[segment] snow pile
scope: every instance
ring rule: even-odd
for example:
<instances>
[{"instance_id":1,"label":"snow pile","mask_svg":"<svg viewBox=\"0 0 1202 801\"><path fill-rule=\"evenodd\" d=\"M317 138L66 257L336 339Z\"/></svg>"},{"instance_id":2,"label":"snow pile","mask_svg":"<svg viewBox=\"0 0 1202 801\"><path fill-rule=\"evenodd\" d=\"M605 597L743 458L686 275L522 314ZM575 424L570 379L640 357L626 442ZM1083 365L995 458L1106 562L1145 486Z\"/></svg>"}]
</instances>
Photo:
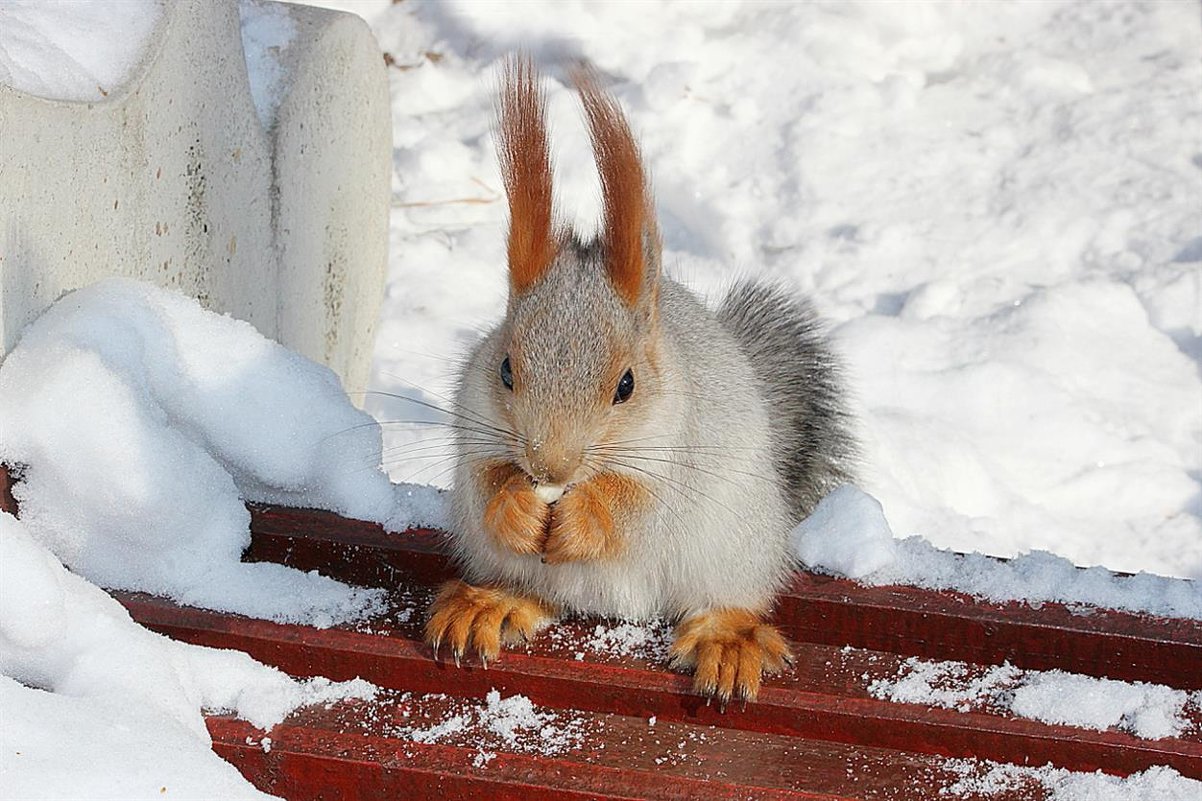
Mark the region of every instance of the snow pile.
<instances>
[{"instance_id":1,"label":"snow pile","mask_svg":"<svg viewBox=\"0 0 1202 801\"><path fill-rule=\"evenodd\" d=\"M898 554L896 544L879 502L874 498L851 485L843 485L830 493L790 535L796 553L803 563L828 570L852 578L862 578L892 563Z\"/></svg>"},{"instance_id":2,"label":"snow pile","mask_svg":"<svg viewBox=\"0 0 1202 801\"><path fill-rule=\"evenodd\" d=\"M459 735L469 736L468 742L480 749L478 757L482 764L488 764L492 750L501 749L514 753L527 753L551 756L578 749L585 733L579 723L553 711L538 709L526 696L516 695L505 698L494 688L486 696L483 704L469 702L458 704L453 713L437 724L425 727L398 727L390 735L405 738L421 743L451 742Z\"/></svg>"},{"instance_id":3,"label":"snow pile","mask_svg":"<svg viewBox=\"0 0 1202 801\"><path fill-rule=\"evenodd\" d=\"M594 227L598 185L579 111L561 65L583 55L597 64L642 139L665 237L667 270L714 300L737 275L765 276L807 291L834 325L864 421L866 488L880 500L894 532L923 534L939 547L1009 556L1038 548L1118 570L1202 578L1202 269L1202 239L1197 212L1202 176L1202 32L1195 3L1075 0L997 5L988 13L961 3L624 4L464 2L376 4L368 11L377 38L393 60L395 168L390 284L376 346L373 388L430 399L451 395L457 358L503 310L505 205L489 132L497 62L515 46L526 45L547 69L560 208ZM424 432L387 428L390 473L398 479L448 482L444 464L431 464ZM412 419L414 406L379 395L367 402L381 420Z\"/></svg>"},{"instance_id":4,"label":"snow pile","mask_svg":"<svg viewBox=\"0 0 1202 801\"><path fill-rule=\"evenodd\" d=\"M672 628L666 621L659 619L643 622L598 623L594 628L591 637L580 644L587 651L615 657L633 657L657 661L666 661L672 637Z\"/></svg>"},{"instance_id":5,"label":"snow pile","mask_svg":"<svg viewBox=\"0 0 1202 801\"><path fill-rule=\"evenodd\" d=\"M911 658L902 663L895 678L873 680L867 691L874 697L900 703L921 704L967 712L977 708L1004 708L1005 694L1020 682L1023 672L1007 664L982 670L976 666L954 661L929 662L916 658Z\"/></svg>"},{"instance_id":6,"label":"snow pile","mask_svg":"<svg viewBox=\"0 0 1202 801\"><path fill-rule=\"evenodd\" d=\"M895 678L875 680L867 689L874 697L894 701L968 711L978 709L1007 712L1017 716L1053 724L1062 724L1098 730L1120 729L1146 740L1181 736L1194 728L1191 719L1202 712L1202 691L1187 692L1162 685L1097 678L1060 671L1022 671L1008 664L984 669L956 661L927 661L913 657L904 661Z\"/></svg>"},{"instance_id":7,"label":"snow pile","mask_svg":"<svg viewBox=\"0 0 1202 801\"><path fill-rule=\"evenodd\" d=\"M407 483L400 483L393 486L395 508L386 523L390 531L398 532L420 527L445 530L450 525L449 516L448 500L446 491L432 486Z\"/></svg>"},{"instance_id":8,"label":"snow pile","mask_svg":"<svg viewBox=\"0 0 1202 801\"><path fill-rule=\"evenodd\" d=\"M21 91L53 99L84 101L100 100L126 79L131 68L137 64L162 14L163 0L124 0L116 4L108 0L73 0L69 3L40 0L5 0L0 6L0 82Z\"/></svg>"},{"instance_id":9,"label":"snow pile","mask_svg":"<svg viewBox=\"0 0 1202 801\"><path fill-rule=\"evenodd\" d=\"M31 326L0 369L0 462L26 466L16 491L23 521L30 533L73 570L104 587L152 592L187 604L285 621L326 625L363 616L380 608L383 592L352 588L324 577L266 563L244 564L238 560L249 541L249 516L242 499L324 508L354 517L384 522L394 512L392 488L379 468L380 433L368 416L350 406L333 373L263 338L248 324L204 311L193 300L128 280L108 280L65 296Z\"/></svg>"},{"instance_id":10,"label":"snow pile","mask_svg":"<svg viewBox=\"0 0 1202 801\"><path fill-rule=\"evenodd\" d=\"M241 35L248 73L251 95L263 129L270 129L274 123L276 112L283 99L285 70L282 65L283 55L297 33L296 26L290 15L286 4L264 0L239 0Z\"/></svg>"},{"instance_id":11,"label":"snow pile","mask_svg":"<svg viewBox=\"0 0 1202 801\"><path fill-rule=\"evenodd\" d=\"M1202 692L1188 693L1162 685L1139 682L1123 682L1055 671L1029 674L1022 684L1016 688L1009 707L1015 715L1048 722L1101 730L1114 727L1127 731L1145 740L1181 736L1191 725L1187 710L1191 708L1195 715L1202 710Z\"/></svg>"},{"instance_id":12,"label":"snow pile","mask_svg":"<svg viewBox=\"0 0 1202 801\"><path fill-rule=\"evenodd\" d=\"M973 760L950 760L943 766L961 778L939 792L942 798L988 798L992 796L1023 797L1037 797L1051 801L1195 801L1202 796L1202 782L1184 777L1171 768L1159 766L1122 778L1099 772L1091 773L1073 772L1048 766L1037 768Z\"/></svg>"},{"instance_id":13,"label":"snow pile","mask_svg":"<svg viewBox=\"0 0 1202 801\"><path fill-rule=\"evenodd\" d=\"M979 553L958 554L936 548L921 537L914 536L895 542L875 500L854 487L844 486L825 497L812 514L793 531L792 538L798 556L810 569L851 577L870 585L904 584L938 590L954 590L995 602L1022 601L1032 605L1053 601L1071 606L1086 605L1161 616L1202 619L1202 581L1169 578L1142 573L1131 576L1119 576L1099 566L1082 570L1063 557L1037 550L1005 562Z\"/></svg>"},{"instance_id":14,"label":"snow pile","mask_svg":"<svg viewBox=\"0 0 1202 801\"><path fill-rule=\"evenodd\" d=\"M299 683L239 652L215 650L176 642L139 627L113 598L68 570L34 540L29 526L0 512L0 561L5 579L0 585L0 705L4 710L0 749L4 756L4 795L14 798L109 798L126 800L160 798L265 798L213 753L200 710L227 710L261 728L271 728L299 705L346 698L373 698L374 688L362 681L333 684L322 678Z\"/></svg>"}]
</instances>

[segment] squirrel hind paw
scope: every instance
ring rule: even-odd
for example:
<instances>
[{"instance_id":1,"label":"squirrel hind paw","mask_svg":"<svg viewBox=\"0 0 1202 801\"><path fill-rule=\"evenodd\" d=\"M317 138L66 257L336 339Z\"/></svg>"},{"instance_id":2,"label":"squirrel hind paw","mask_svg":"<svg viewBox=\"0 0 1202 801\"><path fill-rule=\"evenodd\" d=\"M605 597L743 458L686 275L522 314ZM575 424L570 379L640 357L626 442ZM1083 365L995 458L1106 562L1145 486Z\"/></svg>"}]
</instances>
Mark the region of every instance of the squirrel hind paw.
<instances>
[{"instance_id":1,"label":"squirrel hind paw","mask_svg":"<svg viewBox=\"0 0 1202 801\"><path fill-rule=\"evenodd\" d=\"M697 694L718 699L723 709L732 697L753 702L758 694L764 674L772 674L781 671L791 658L787 643L776 629L763 621L756 613L742 609L728 609L703 613L682 621L677 627L675 640L670 651L672 666L692 670L694 678L693 689Z\"/></svg>"},{"instance_id":2,"label":"squirrel hind paw","mask_svg":"<svg viewBox=\"0 0 1202 801\"><path fill-rule=\"evenodd\" d=\"M501 588L477 587L458 580L445 583L431 607L425 630L425 638L435 651L435 658L440 645L447 644L457 665L468 650L475 650L484 666L497 659L502 645L529 639L552 615L552 610L536 599L515 594Z\"/></svg>"}]
</instances>

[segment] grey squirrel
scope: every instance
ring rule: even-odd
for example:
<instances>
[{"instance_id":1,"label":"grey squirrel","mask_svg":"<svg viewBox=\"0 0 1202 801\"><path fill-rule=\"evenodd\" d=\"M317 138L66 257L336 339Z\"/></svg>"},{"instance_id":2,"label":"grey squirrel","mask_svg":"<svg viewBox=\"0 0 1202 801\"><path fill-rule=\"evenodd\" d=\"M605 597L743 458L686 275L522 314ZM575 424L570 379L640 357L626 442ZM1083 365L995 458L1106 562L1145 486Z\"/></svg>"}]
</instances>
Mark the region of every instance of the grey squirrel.
<instances>
[{"instance_id":1,"label":"grey squirrel","mask_svg":"<svg viewBox=\"0 0 1202 801\"><path fill-rule=\"evenodd\" d=\"M616 101L584 67L572 75L588 124L602 187L603 223L597 238L585 242L554 217L544 95L531 60L515 56L506 65L499 101L499 154L510 212L508 243L509 294L506 317L469 353L459 383L451 545L465 578L445 583L430 611L425 635L435 649L449 644L456 661L472 649L485 661L496 658L503 641L526 639L562 611L634 618L664 615L678 621L671 653L674 665L693 671L695 691L722 700L755 698L764 672L778 671L789 658L787 642L764 618L794 566L787 535L830 489L850 480L855 450L842 400L841 373L809 305L776 288L748 282L735 286L715 313L661 271L661 242L637 144Z\"/></svg>"}]
</instances>

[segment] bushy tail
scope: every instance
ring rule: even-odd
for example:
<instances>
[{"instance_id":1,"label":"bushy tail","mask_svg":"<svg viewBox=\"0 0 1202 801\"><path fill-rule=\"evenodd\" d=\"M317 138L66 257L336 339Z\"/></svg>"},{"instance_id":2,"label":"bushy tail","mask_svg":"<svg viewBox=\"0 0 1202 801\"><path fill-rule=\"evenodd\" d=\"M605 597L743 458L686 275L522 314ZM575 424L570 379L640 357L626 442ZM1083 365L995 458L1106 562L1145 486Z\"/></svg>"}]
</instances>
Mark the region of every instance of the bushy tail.
<instances>
[{"instance_id":1,"label":"bushy tail","mask_svg":"<svg viewBox=\"0 0 1202 801\"><path fill-rule=\"evenodd\" d=\"M783 490L798 520L808 515L823 496L840 484L851 481L857 450L851 431L851 418L844 405L845 393L841 366L825 342L817 315L807 301L793 297L778 288L744 281L730 291L717 313L722 322L737 339L751 363L769 408L773 438L773 458Z\"/></svg>"}]
</instances>

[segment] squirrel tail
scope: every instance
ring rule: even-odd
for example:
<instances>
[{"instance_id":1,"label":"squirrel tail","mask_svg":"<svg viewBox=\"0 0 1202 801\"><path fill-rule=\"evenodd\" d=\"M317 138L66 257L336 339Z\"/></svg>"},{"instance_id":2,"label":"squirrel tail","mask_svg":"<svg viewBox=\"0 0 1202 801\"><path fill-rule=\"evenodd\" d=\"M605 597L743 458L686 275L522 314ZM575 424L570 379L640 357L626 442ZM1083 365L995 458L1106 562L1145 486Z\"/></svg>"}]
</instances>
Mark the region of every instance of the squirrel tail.
<instances>
[{"instance_id":1,"label":"squirrel tail","mask_svg":"<svg viewBox=\"0 0 1202 801\"><path fill-rule=\"evenodd\" d=\"M852 481L858 451L851 430L851 417L844 404L844 384L841 365L824 339L820 320L809 303L773 286L744 281L732 288L717 312L721 322L736 338L751 363L767 405L772 435L773 460L784 495L798 521L808 515L824 496L840 484Z\"/></svg>"}]
</instances>

